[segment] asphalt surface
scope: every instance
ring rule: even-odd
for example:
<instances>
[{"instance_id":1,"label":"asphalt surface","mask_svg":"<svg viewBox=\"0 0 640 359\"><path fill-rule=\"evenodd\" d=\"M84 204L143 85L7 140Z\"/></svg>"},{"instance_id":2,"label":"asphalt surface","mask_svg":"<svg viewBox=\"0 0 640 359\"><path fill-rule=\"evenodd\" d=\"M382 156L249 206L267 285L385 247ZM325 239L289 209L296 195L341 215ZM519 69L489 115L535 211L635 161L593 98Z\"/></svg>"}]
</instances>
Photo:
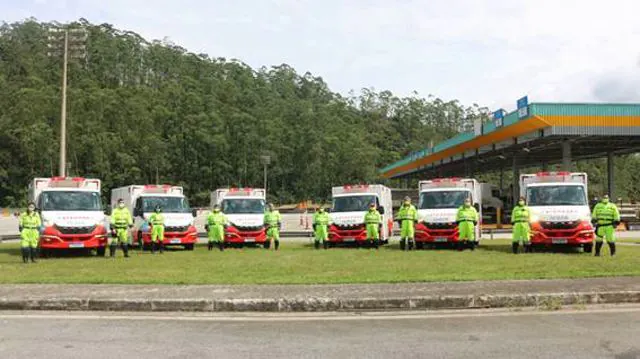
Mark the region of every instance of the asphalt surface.
<instances>
[{"instance_id":1,"label":"asphalt surface","mask_svg":"<svg viewBox=\"0 0 640 359\"><path fill-rule=\"evenodd\" d=\"M547 312L479 311L475 312L399 315L395 313L357 314L331 314L318 316L262 315L211 316L188 314L140 315L50 312L31 314L12 312L0 312L0 358L154 358L461 358L612 358L625 359L640 358L640 307L617 307L613 308L585 308L571 311Z\"/></svg>"}]
</instances>

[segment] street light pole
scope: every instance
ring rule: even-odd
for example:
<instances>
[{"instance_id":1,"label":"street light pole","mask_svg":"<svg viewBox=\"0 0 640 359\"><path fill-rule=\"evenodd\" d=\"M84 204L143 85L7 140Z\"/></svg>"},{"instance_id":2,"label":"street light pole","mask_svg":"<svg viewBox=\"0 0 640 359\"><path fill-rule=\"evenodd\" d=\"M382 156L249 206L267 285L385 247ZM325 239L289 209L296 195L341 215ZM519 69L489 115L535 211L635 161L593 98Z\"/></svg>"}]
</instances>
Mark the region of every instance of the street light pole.
<instances>
[{"instance_id":1,"label":"street light pole","mask_svg":"<svg viewBox=\"0 0 640 359\"><path fill-rule=\"evenodd\" d=\"M61 91L61 115L60 132L60 152L59 175L63 177L67 175L67 162L66 158L67 140L66 122L67 118L67 89L68 67L69 57L74 58L84 58L86 54L84 44L87 39L87 31L83 28L68 28L66 25L61 27L54 27L49 29L50 33L48 46L50 50L47 54L49 56L58 56L62 55L63 59L62 84ZM62 49L60 49L60 42L62 42ZM74 46L69 47L71 41Z\"/></svg>"},{"instance_id":2,"label":"street light pole","mask_svg":"<svg viewBox=\"0 0 640 359\"><path fill-rule=\"evenodd\" d=\"M68 47L68 39L69 33L65 28L64 33L63 65L62 85L61 116L61 123L60 146L60 159L59 168L60 176L66 177L66 113L67 95L66 97L67 89L67 81Z\"/></svg>"},{"instance_id":3,"label":"street light pole","mask_svg":"<svg viewBox=\"0 0 640 359\"><path fill-rule=\"evenodd\" d=\"M267 192L267 170L268 164L270 164L271 157L266 155L264 155L260 157L262 163L264 167L264 179L263 184L265 191L265 196Z\"/></svg>"}]
</instances>

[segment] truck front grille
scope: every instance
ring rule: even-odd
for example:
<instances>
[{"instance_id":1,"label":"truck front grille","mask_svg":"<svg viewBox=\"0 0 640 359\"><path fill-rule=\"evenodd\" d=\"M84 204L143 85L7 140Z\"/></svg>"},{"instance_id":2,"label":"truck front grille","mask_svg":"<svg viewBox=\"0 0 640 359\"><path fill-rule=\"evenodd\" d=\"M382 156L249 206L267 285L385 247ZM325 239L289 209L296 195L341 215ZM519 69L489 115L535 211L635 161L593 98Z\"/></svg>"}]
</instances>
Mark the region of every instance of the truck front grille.
<instances>
[{"instance_id":1,"label":"truck front grille","mask_svg":"<svg viewBox=\"0 0 640 359\"><path fill-rule=\"evenodd\" d=\"M96 226L94 225L95 226L81 227L68 227L56 226L56 227L60 233L69 235L78 234L90 234L95 230Z\"/></svg>"},{"instance_id":2,"label":"truck front grille","mask_svg":"<svg viewBox=\"0 0 640 359\"><path fill-rule=\"evenodd\" d=\"M573 229L577 227L580 223L580 221L567 221L563 222L540 222L541 226L545 229Z\"/></svg>"},{"instance_id":3,"label":"truck front grille","mask_svg":"<svg viewBox=\"0 0 640 359\"><path fill-rule=\"evenodd\" d=\"M455 229L457 225L456 223L450 224L452 223L425 223L425 225L428 229L437 230L446 230Z\"/></svg>"},{"instance_id":4,"label":"truck front grille","mask_svg":"<svg viewBox=\"0 0 640 359\"><path fill-rule=\"evenodd\" d=\"M188 230L188 226L172 226L168 227L165 227L165 232L169 232L180 233L186 232Z\"/></svg>"}]
</instances>

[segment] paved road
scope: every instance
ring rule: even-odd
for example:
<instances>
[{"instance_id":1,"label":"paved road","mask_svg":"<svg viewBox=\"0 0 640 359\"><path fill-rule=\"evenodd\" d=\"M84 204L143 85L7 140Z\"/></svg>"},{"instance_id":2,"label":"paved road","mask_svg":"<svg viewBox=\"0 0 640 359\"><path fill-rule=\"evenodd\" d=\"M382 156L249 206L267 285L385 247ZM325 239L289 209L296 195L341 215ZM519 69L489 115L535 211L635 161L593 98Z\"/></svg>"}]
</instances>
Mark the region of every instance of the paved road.
<instances>
[{"instance_id":1,"label":"paved road","mask_svg":"<svg viewBox=\"0 0 640 359\"><path fill-rule=\"evenodd\" d=\"M640 307L618 307L614 308L558 312L441 312L420 315L399 313L357 314L332 314L320 316L263 315L225 316L210 316L192 314L136 315L81 313L0 313L0 357L5 358L163 358L298 358L306 357L369 358L605 358L631 359L640 357Z\"/></svg>"}]
</instances>

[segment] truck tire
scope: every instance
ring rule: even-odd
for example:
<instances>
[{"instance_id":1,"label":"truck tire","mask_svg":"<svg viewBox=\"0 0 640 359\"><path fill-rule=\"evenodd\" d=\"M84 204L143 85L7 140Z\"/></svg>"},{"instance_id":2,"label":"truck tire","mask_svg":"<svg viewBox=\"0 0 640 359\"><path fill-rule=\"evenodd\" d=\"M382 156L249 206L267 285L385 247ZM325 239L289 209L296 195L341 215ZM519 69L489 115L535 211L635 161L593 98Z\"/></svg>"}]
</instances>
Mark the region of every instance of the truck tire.
<instances>
[{"instance_id":1,"label":"truck tire","mask_svg":"<svg viewBox=\"0 0 640 359\"><path fill-rule=\"evenodd\" d=\"M415 242L416 248L416 249L421 250L424 248L424 243L422 242Z\"/></svg>"},{"instance_id":2,"label":"truck tire","mask_svg":"<svg viewBox=\"0 0 640 359\"><path fill-rule=\"evenodd\" d=\"M96 248L96 256L100 257L104 257L106 252L106 246L104 246Z\"/></svg>"},{"instance_id":3,"label":"truck tire","mask_svg":"<svg viewBox=\"0 0 640 359\"><path fill-rule=\"evenodd\" d=\"M189 251L193 251L194 249L194 244L186 244L184 247L185 250Z\"/></svg>"},{"instance_id":4,"label":"truck tire","mask_svg":"<svg viewBox=\"0 0 640 359\"><path fill-rule=\"evenodd\" d=\"M593 244L584 244L583 247L583 252L586 253L592 253L593 249Z\"/></svg>"},{"instance_id":5,"label":"truck tire","mask_svg":"<svg viewBox=\"0 0 640 359\"><path fill-rule=\"evenodd\" d=\"M270 240L266 240L264 243L263 248L266 249L270 249L271 242Z\"/></svg>"}]
</instances>

